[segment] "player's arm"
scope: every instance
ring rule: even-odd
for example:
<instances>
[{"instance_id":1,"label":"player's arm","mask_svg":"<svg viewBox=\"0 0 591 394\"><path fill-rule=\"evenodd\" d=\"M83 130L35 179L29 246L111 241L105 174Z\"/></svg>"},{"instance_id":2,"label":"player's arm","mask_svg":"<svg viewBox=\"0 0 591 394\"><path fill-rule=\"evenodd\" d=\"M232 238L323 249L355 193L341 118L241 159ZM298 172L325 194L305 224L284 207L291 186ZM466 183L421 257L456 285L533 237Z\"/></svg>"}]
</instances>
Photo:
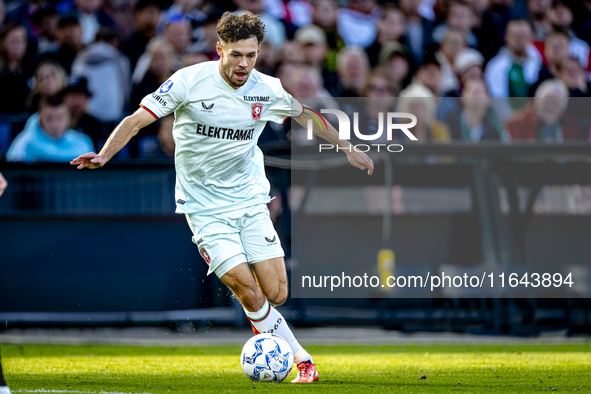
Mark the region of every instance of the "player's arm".
<instances>
[{"instance_id":1,"label":"player's arm","mask_svg":"<svg viewBox=\"0 0 591 394\"><path fill-rule=\"evenodd\" d=\"M368 176L373 173L374 166L373 162L365 153L354 150L351 143L349 141L339 139L339 135L336 129L317 111L304 105L303 113L300 116L294 117L294 120L299 123L302 127L307 128L308 120L311 119L313 133L345 152L351 165L362 170L368 169Z\"/></svg>"},{"instance_id":2,"label":"player's arm","mask_svg":"<svg viewBox=\"0 0 591 394\"><path fill-rule=\"evenodd\" d=\"M138 133L140 129L156 121L155 117L143 108L139 108L135 113L123 119L111 134L102 149L98 154L92 152L81 155L70 162L71 165L78 165L77 169L85 169L83 168L94 169L99 168L103 166L130 141L130 139Z\"/></svg>"}]
</instances>

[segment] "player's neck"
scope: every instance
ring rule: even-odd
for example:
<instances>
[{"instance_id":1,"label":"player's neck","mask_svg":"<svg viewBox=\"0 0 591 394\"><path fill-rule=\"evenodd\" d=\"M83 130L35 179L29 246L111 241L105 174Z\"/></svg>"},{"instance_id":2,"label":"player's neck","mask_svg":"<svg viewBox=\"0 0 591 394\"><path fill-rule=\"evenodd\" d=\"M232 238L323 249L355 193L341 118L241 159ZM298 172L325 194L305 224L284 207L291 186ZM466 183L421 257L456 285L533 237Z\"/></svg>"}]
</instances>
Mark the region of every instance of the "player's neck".
<instances>
[{"instance_id":1,"label":"player's neck","mask_svg":"<svg viewBox=\"0 0 591 394\"><path fill-rule=\"evenodd\" d=\"M222 69L222 64L221 59L219 63L218 71L224 81L231 87L235 90L237 90L239 87L234 86L229 80L225 74Z\"/></svg>"}]
</instances>

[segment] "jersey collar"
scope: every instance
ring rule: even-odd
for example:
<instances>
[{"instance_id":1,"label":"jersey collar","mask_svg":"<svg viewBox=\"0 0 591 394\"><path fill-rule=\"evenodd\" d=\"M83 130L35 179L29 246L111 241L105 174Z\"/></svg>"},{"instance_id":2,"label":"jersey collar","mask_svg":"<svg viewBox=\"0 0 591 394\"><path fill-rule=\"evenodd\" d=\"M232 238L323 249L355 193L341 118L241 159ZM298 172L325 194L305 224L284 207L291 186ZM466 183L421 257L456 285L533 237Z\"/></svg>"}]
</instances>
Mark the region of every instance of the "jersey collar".
<instances>
[{"instance_id":1,"label":"jersey collar","mask_svg":"<svg viewBox=\"0 0 591 394\"><path fill-rule=\"evenodd\" d=\"M219 85L223 87L226 90L232 93L238 94L243 92L246 88L247 85L249 85L254 69L252 70L246 83L239 88L238 89L234 89L221 75L220 70L221 59L217 61L216 67L215 78Z\"/></svg>"}]
</instances>

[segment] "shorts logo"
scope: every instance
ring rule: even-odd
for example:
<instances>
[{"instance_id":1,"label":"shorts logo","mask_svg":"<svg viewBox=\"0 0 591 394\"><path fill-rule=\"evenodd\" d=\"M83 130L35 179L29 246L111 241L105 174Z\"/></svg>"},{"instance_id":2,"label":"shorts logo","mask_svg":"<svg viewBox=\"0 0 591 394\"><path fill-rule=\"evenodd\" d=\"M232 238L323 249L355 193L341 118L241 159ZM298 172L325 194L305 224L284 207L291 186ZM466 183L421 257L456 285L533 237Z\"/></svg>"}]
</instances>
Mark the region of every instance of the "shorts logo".
<instances>
[{"instance_id":1,"label":"shorts logo","mask_svg":"<svg viewBox=\"0 0 591 394\"><path fill-rule=\"evenodd\" d=\"M268 243L267 245L271 245L276 244L276 237L275 234L272 238L264 237L265 239Z\"/></svg>"},{"instance_id":2,"label":"shorts logo","mask_svg":"<svg viewBox=\"0 0 591 394\"><path fill-rule=\"evenodd\" d=\"M200 248L199 253L200 251L200 254L209 266L211 265L211 259L209 255L205 249L206 248Z\"/></svg>"},{"instance_id":3,"label":"shorts logo","mask_svg":"<svg viewBox=\"0 0 591 394\"><path fill-rule=\"evenodd\" d=\"M178 204L183 205L187 202L186 201L181 199L178 199L177 202Z\"/></svg>"},{"instance_id":4,"label":"shorts logo","mask_svg":"<svg viewBox=\"0 0 591 394\"><path fill-rule=\"evenodd\" d=\"M202 237L201 239L200 237L197 242L197 246L199 246L203 241Z\"/></svg>"},{"instance_id":5,"label":"shorts logo","mask_svg":"<svg viewBox=\"0 0 591 394\"><path fill-rule=\"evenodd\" d=\"M252 117L253 119L258 121L258 119L259 121L262 113L263 105L264 104L258 103L253 103L252 105L251 103Z\"/></svg>"},{"instance_id":6,"label":"shorts logo","mask_svg":"<svg viewBox=\"0 0 591 394\"><path fill-rule=\"evenodd\" d=\"M166 93L170 90L173 85L173 83L171 80L167 80L166 82L161 85L159 92L162 93Z\"/></svg>"}]
</instances>

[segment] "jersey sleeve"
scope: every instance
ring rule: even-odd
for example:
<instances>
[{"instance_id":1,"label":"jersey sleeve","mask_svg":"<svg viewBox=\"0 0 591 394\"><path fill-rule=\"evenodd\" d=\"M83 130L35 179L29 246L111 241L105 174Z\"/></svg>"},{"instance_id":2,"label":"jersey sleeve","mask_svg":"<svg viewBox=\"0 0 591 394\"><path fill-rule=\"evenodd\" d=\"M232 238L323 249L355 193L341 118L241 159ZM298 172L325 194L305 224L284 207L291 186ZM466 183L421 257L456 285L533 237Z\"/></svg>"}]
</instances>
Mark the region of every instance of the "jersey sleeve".
<instances>
[{"instance_id":1,"label":"jersey sleeve","mask_svg":"<svg viewBox=\"0 0 591 394\"><path fill-rule=\"evenodd\" d=\"M186 86L181 76L180 72L176 72L172 77L165 82L154 92L144 97L139 105L142 107L157 119L161 118L170 114L182 106L186 100Z\"/></svg>"},{"instance_id":2,"label":"jersey sleeve","mask_svg":"<svg viewBox=\"0 0 591 394\"><path fill-rule=\"evenodd\" d=\"M294 100L290 94L284 90L279 82L279 88L274 101L270 105L267 111L267 115L265 120L275 122L281 124L289 117L299 117L303 112L303 106L296 100Z\"/></svg>"}]
</instances>

